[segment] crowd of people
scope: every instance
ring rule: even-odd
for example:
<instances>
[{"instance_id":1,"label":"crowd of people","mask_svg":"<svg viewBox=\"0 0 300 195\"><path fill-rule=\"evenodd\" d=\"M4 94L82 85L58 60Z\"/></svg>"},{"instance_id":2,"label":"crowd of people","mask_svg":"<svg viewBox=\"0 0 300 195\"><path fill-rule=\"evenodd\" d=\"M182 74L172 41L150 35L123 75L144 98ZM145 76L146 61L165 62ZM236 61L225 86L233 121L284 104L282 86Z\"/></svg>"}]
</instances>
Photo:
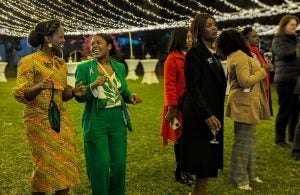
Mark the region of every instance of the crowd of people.
<instances>
[{"instance_id":1,"label":"crowd of people","mask_svg":"<svg viewBox=\"0 0 300 195\"><path fill-rule=\"evenodd\" d=\"M300 118L299 114L300 84L300 48L297 44L296 30L299 20L296 16L286 15L279 21L279 29L272 42L272 51L274 59L265 58L259 51L259 36L255 30L249 27L242 30L232 28L222 31L219 35L215 17L205 13L199 13L193 20L190 28L174 28L171 34L168 50L169 54L164 64L164 100L161 131L164 146L170 141L174 143L175 167L174 175L176 181L193 187L190 195L206 195L209 178L217 178L219 170L223 170L224 130L224 109L225 93L228 80L230 89L225 114L233 120L234 136L228 179L229 183L241 190L252 190L251 182L263 183L256 172L256 127L260 120L268 120L273 115L269 72L275 71L274 79L278 96L279 111L276 118L274 143L280 147L292 147L292 156L295 161L300 161ZM94 35L91 40L90 48L93 58L78 65L75 75L76 80L75 87L67 85L67 66L61 56L65 40L63 26L56 19L38 23L28 36L28 43L33 47L39 47L38 51L23 58L19 62L17 79L13 94L18 101L25 104L24 111L24 121L33 161L33 172L31 180L31 192L36 195L54 192L58 195L68 194L69 188L79 183L79 174L75 156L76 152L75 134L69 115L62 102L75 98L77 102L85 104L82 116L83 139L87 173L93 195L123 195L126 191L125 181L126 177L127 131L132 129L130 117L126 104L139 104L143 101L127 87L125 66L112 57L117 53L111 35L102 33ZM226 60L227 75L226 76L220 60ZM59 122L58 128L53 127L53 118ZM286 141L286 130L288 126L288 136ZM57 111L54 117L52 110Z\"/></svg>"}]
</instances>

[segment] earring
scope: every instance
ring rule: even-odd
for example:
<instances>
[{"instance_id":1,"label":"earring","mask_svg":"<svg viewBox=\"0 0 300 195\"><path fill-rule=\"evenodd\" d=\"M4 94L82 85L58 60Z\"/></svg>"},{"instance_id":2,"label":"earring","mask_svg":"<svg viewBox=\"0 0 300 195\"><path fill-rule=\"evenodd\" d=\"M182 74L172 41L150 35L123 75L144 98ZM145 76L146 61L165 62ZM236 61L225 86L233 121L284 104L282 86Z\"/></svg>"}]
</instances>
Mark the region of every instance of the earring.
<instances>
[{"instance_id":1,"label":"earring","mask_svg":"<svg viewBox=\"0 0 300 195\"><path fill-rule=\"evenodd\" d=\"M48 47L51 48L52 48L53 44L52 46L52 43L48 43Z\"/></svg>"}]
</instances>

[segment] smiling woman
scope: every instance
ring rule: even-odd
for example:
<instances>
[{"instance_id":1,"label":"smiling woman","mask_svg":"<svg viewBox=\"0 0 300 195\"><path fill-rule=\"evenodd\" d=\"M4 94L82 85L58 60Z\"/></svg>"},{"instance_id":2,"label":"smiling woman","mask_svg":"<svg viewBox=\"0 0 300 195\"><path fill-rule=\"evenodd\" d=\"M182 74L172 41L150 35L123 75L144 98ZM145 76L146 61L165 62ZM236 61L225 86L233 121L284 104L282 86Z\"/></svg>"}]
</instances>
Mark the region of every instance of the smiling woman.
<instances>
[{"instance_id":1,"label":"smiling woman","mask_svg":"<svg viewBox=\"0 0 300 195\"><path fill-rule=\"evenodd\" d=\"M14 97L20 102L25 104L24 113L24 121L27 132L28 142L31 150L33 162L33 171L31 183L31 188L32 194L44 194L48 192L56 191L56 194L62 195L68 193L69 187L73 186L79 182L79 177L76 159L74 155L76 151L74 137L74 133L68 113L64 107L63 102L69 100L75 96L80 96L85 94L85 89L82 85L74 88L67 85L67 68L63 59L57 57L62 50L65 42L64 35L64 31L59 21L55 20L51 20L38 23L33 31L31 31L28 38L28 43L33 47L40 47L40 50L21 59L18 66L18 72L16 86L13 91ZM57 106L56 113L61 119L57 121L60 128L54 128L49 124L53 121L48 121L48 108L50 101Z\"/></svg>"},{"instance_id":2,"label":"smiling woman","mask_svg":"<svg viewBox=\"0 0 300 195\"><path fill-rule=\"evenodd\" d=\"M138 104L142 100L128 90L125 75L125 66L110 57L116 53L112 37L107 34L97 34L92 37L90 48L94 58L79 65L78 66L75 75L77 84L82 83L87 88L87 94L81 97L76 97L77 102L85 102L85 107L82 118L82 122L84 131L84 140L86 164L89 178L92 188L93 194L125 195L125 175L126 165L127 143L127 136L126 127L131 131L131 124L128 112L125 103Z\"/></svg>"}]
</instances>

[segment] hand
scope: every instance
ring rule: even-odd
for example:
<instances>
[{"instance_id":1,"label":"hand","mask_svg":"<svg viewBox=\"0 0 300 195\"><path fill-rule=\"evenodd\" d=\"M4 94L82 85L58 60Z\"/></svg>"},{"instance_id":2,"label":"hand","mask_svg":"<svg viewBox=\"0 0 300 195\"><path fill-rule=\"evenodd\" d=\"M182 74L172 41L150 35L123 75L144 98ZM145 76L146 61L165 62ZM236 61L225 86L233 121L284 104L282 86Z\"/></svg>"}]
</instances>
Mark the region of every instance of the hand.
<instances>
[{"instance_id":1,"label":"hand","mask_svg":"<svg viewBox=\"0 0 300 195\"><path fill-rule=\"evenodd\" d=\"M175 106L168 106L168 110L165 116L166 121L170 122L171 121L176 117L177 113L177 107Z\"/></svg>"},{"instance_id":2,"label":"hand","mask_svg":"<svg viewBox=\"0 0 300 195\"><path fill-rule=\"evenodd\" d=\"M53 86L53 82L51 77L47 78L46 78L41 81L41 82L37 84L37 87L40 89L51 89Z\"/></svg>"},{"instance_id":3,"label":"hand","mask_svg":"<svg viewBox=\"0 0 300 195\"><path fill-rule=\"evenodd\" d=\"M98 76L96 80L93 82L91 86L93 89L98 87L99 86L103 86L107 79L106 76Z\"/></svg>"},{"instance_id":4,"label":"hand","mask_svg":"<svg viewBox=\"0 0 300 195\"><path fill-rule=\"evenodd\" d=\"M79 97L85 95L86 93L86 88L82 83L81 81L80 83L78 83L75 87L74 89L73 87L73 93L74 95Z\"/></svg>"},{"instance_id":5,"label":"hand","mask_svg":"<svg viewBox=\"0 0 300 195\"><path fill-rule=\"evenodd\" d=\"M267 72L271 72L273 69L274 68L272 63L271 62L267 62L264 66L264 67L266 71Z\"/></svg>"},{"instance_id":6,"label":"hand","mask_svg":"<svg viewBox=\"0 0 300 195\"><path fill-rule=\"evenodd\" d=\"M135 95L131 95L130 100L131 103L135 105L135 104L142 103L142 100L138 97Z\"/></svg>"},{"instance_id":7,"label":"hand","mask_svg":"<svg viewBox=\"0 0 300 195\"><path fill-rule=\"evenodd\" d=\"M205 120L207 124L210 129L211 130L217 132L221 129L221 124L219 120L213 115L214 116L212 116Z\"/></svg>"}]
</instances>

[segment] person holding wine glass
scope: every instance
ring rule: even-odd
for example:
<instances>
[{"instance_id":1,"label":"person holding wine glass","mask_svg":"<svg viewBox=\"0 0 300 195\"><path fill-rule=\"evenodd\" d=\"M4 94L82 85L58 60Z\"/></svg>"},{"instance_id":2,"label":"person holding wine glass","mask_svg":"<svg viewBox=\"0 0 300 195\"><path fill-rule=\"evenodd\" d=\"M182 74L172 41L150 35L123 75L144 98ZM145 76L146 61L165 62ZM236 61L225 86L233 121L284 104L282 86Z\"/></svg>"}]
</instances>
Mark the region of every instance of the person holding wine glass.
<instances>
[{"instance_id":1,"label":"person holding wine glass","mask_svg":"<svg viewBox=\"0 0 300 195\"><path fill-rule=\"evenodd\" d=\"M223 68L217 56L215 56L214 43L217 37L217 28L215 19L210 14L202 13L196 16L193 20L191 28L194 42L194 46L187 52L185 60L185 73L186 93L183 102L182 114L183 116L183 124L181 145L182 157L181 162L182 170L194 174L196 178L195 184L191 195L207 194L207 190L208 178L215 178L218 174L218 170L223 168L223 123L224 103L226 87L226 80ZM212 144L211 141L214 137L214 133L216 133L216 139Z\"/></svg>"},{"instance_id":2,"label":"person holding wine glass","mask_svg":"<svg viewBox=\"0 0 300 195\"><path fill-rule=\"evenodd\" d=\"M256 164L255 162L256 158L255 148L256 136L256 125L260 119L270 119L270 110L267 103L266 94L264 90L263 80L266 76L266 72L273 67L267 64L262 68L259 61L253 57L245 42L241 33L235 29L229 29L222 32L217 39L217 53L227 58L228 79L230 84L230 89L227 108L226 112L226 116L230 117L234 122L234 142L232 150L231 163L229 174L229 182L241 190L252 190L249 184L251 181L261 183L262 181L257 177L255 172Z\"/></svg>"}]
</instances>

